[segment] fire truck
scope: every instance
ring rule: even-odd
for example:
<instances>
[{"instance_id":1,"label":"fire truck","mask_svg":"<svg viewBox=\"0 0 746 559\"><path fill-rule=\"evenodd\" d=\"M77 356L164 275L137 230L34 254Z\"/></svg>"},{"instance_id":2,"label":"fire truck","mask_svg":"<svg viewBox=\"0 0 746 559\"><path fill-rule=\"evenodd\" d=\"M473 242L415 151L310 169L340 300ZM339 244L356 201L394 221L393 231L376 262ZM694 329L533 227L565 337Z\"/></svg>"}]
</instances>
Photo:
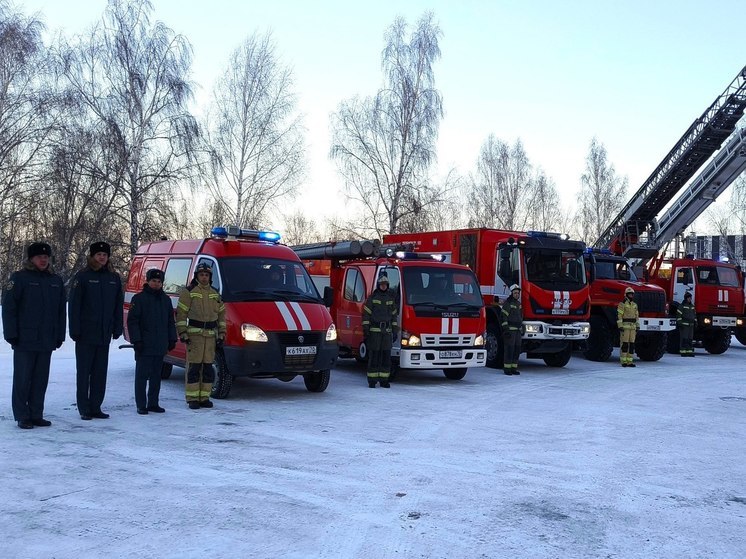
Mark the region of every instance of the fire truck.
<instances>
[{"instance_id":1,"label":"fire truck","mask_svg":"<svg viewBox=\"0 0 746 559\"><path fill-rule=\"evenodd\" d=\"M213 398L226 398L230 391L234 377L275 378L287 382L301 375L309 392L323 392L328 386L331 371L337 359L336 328L314 285L300 260L290 248L280 244L278 233L243 229L235 226L213 228L209 239L173 240L143 243L133 257L125 289L124 315L126 324L132 296L142 290L148 269L155 268L165 271L163 289L176 308L180 291L189 283L197 266L206 262L213 269L213 286L220 292L226 308L226 336L223 347L216 352L215 362L216 376L212 391ZM164 358L161 378L170 378L173 365L184 367L186 360L186 346L180 342ZM125 338L129 340L129 333L125 327Z\"/></svg>"},{"instance_id":2,"label":"fire truck","mask_svg":"<svg viewBox=\"0 0 746 559\"><path fill-rule=\"evenodd\" d=\"M524 332L522 338L522 350L530 358L541 358L550 367L562 367L567 364L575 347L580 348L589 336L590 297L583 255L586 244L579 241L568 240L566 235L543 232L520 232L478 228L446 231L388 235L383 237L383 243L411 243L418 253L445 255L446 260L468 266L477 276L487 312L487 329L486 342L488 367L501 368L503 363L503 354L500 307L510 295L509 285L520 284L524 317Z\"/></svg>"},{"instance_id":3,"label":"fire truck","mask_svg":"<svg viewBox=\"0 0 746 559\"><path fill-rule=\"evenodd\" d=\"M345 241L336 243L323 243L293 247L319 288L336 324L340 356L365 360L367 355L362 326L362 313L365 300L376 289L376 279L385 272L390 282L389 288L398 294L400 335L393 341L392 360L399 369L441 369L448 379L461 380L469 367L483 367L486 361L485 338L485 313L478 282L468 267L442 262L440 257L404 251L401 247L383 247L376 241Z\"/></svg>"},{"instance_id":4,"label":"fire truck","mask_svg":"<svg viewBox=\"0 0 746 559\"><path fill-rule=\"evenodd\" d=\"M599 249L588 247L585 253L586 268L589 272L591 295L590 335L584 354L587 359L601 362L609 360L614 347L619 347L619 332L617 326L617 306L623 300L625 288L630 287L635 290L635 300L639 308L638 333L635 346L637 356L646 361L658 361L667 351L667 333L674 330L676 326L676 319L670 317L666 294L663 288L657 285L640 281L626 258L612 254L609 249Z\"/></svg>"},{"instance_id":5,"label":"fire truck","mask_svg":"<svg viewBox=\"0 0 746 559\"><path fill-rule=\"evenodd\" d=\"M744 327L744 302L743 275L740 269L714 255L713 259L695 259L680 250L680 239L689 225L746 169L746 130L736 128L746 109L746 66L728 86L690 127L593 245L598 248L608 248L613 254L633 260L645 279L665 289L670 316L676 316L677 308L687 290L692 292L697 318L694 340L700 343L709 353L722 353L729 347L732 329ZM678 333L668 336L668 351L678 352Z\"/></svg>"}]
</instances>

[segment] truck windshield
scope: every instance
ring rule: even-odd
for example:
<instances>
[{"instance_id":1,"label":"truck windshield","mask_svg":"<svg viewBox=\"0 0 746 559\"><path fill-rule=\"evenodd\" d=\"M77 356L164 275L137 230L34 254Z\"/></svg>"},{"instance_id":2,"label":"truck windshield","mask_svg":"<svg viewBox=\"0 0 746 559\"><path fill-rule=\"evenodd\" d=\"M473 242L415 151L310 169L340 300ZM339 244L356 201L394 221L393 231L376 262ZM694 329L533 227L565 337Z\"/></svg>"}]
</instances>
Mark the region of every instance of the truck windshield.
<instances>
[{"instance_id":1,"label":"truck windshield","mask_svg":"<svg viewBox=\"0 0 746 559\"><path fill-rule=\"evenodd\" d=\"M550 249L536 249L526 248L524 254L527 280L543 289L548 290L574 291L583 287L586 283L586 277L582 251L569 251Z\"/></svg>"},{"instance_id":2,"label":"truck windshield","mask_svg":"<svg viewBox=\"0 0 746 559\"><path fill-rule=\"evenodd\" d=\"M483 303L479 285L472 271L450 268L417 266L404 268L402 275L402 288L407 305L430 305L440 307L481 307Z\"/></svg>"},{"instance_id":3,"label":"truck windshield","mask_svg":"<svg viewBox=\"0 0 746 559\"><path fill-rule=\"evenodd\" d=\"M716 285L726 287L739 287L739 280L736 270L729 267L712 265L714 266L697 266L697 280L699 284L706 285Z\"/></svg>"},{"instance_id":4,"label":"truck windshield","mask_svg":"<svg viewBox=\"0 0 746 559\"><path fill-rule=\"evenodd\" d=\"M632 281L634 282L638 281L636 274L632 270L626 261L613 259L605 260L597 258L595 260L595 277L598 279L606 279Z\"/></svg>"},{"instance_id":5,"label":"truck windshield","mask_svg":"<svg viewBox=\"0 0 746 559\"><path fill-rule=\"evenodd\" d=\"M222 299L227 302L270 301L309 302L322 303L316 288L302 263L291 261L266 258L237 257L219 259L220 270L223 283L222 290Z\"/></svg>"}]
</instances>

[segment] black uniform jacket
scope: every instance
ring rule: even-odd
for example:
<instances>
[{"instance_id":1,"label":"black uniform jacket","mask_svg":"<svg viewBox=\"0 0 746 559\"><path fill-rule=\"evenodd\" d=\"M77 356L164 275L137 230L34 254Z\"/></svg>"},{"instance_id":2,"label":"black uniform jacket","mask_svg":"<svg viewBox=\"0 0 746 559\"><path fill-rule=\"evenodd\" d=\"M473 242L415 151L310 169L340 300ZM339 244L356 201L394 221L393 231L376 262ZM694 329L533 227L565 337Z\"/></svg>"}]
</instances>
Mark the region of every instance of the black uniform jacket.
<instances>
[{"instance_id":1,"label":"black uniform jacket","mask_svg":"<svg viewBox=\"0 0 746 559\"><path fill-rule=\"evenodd\" d=\"M120 276L107 265L96 271L89 266L76 274L70 293L68 310L69 314L69 332L72 339L88 344L101 345L108 345L113 337L115 339L122 335L123 321L123 295Z\"/></svg>"},{"instance_id":2,"label":"black uniform jacket","mask_svg":"<svg viewBox=\"0 0 746 559\"><path fill-rule=\"evenodd\" d=\"M39 271L29 261L22 270L15 272L5 286L2 301L2 316L5 341L18 340L13 349L24 351L52 351L64 343L66 331L66 305L63 279L49 267L44 271Z\"/></svg>"},{"instance_id":3,"label":"black uniform jacket","mask_svg":"<svg viewBox=\"0 0 746 559\"><path fill-rule=\"evenodd\" d=\"M130 341L134 344L139 342L143 343L142 355L165 355L168 350L169 342L175 342L177 338L175 324L174 311L170 297L161 290L153 290L146 283L141 292L133 296L128 315L127 324Z\"/></svg>"}]
</instances>

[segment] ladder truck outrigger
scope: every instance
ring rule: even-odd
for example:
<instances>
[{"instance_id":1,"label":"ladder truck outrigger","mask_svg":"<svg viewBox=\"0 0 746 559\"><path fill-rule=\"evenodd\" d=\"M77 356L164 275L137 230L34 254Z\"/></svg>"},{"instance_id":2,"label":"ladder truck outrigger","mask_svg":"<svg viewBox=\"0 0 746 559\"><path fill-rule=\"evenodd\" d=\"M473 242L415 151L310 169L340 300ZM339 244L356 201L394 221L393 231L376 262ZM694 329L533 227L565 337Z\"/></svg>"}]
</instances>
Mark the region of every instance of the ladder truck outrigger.
<instances>
[{"instance_id":1,"label":"ladder truck outrigger","mask_svg":"<svg viewBox=\"0 0 746 559\"><path fill-rule=\"evenodd\" d=\"M732 329L744 327L744 302L743 275L740 269L730 263L681 255L667 256L667 246L683 235L686 228L746 169L746 132L736 127L746 108L746 66L726 89L691 126L595 243L596 248L608 248L614 255L634 260L646 280L665 289L671 317L676 316L677 307L686 291L691 291L697 315L694 337L710 353L722 353L728 349ZM678 352L679 335L668 335L667 347L670 352ZM703 169L684 191L686 185L704 164Z\"/></svg>"},{"instance_id":2,"label":"ladder truck outrigger","mask_svg":"<svg viewBox=\"0 0 746 559\"><path fill-rule=\"evenodd\" d=\"M503 351L500 312L501 306L510 295L509 285L520 284L524 319L524 332L522 336L522 351L530 358L541 358L550 367L564 367L570 359L573 349L580 349L589 336L590 297L583 255L585 247L584 242L569 240L566 235L534 231L522 232L478 228L457 230L387 235L382 238L385 243L412 243L416 252L428 254L444 254L449 261L468 266L473 270L479 280L482 296L487 309L487 366L500 369L503 364Z\"/></svg>"},{"instance_id":3,"label":"ladder truck outrigger","mask_svg":"<svg viewBox=\"0 0 746 559\"><path fill-rule=\"evenodd\" d=\"M486 319L477 279L468 267L445 262L437 255L416 254L401 246L383 246L377 241L344 241L292 246L321 292L337 327L340 356L365 360L367 355L362 326L362 308L368 296L375 290L377 277L385 272L389 280L389 289L397 291L399 302L399 335L392 346L392 360L396 369L418 370L441 369L448 379L461 380L469 367L483 367L486 362L485 336Z\"/></svg>"}]
</instances>

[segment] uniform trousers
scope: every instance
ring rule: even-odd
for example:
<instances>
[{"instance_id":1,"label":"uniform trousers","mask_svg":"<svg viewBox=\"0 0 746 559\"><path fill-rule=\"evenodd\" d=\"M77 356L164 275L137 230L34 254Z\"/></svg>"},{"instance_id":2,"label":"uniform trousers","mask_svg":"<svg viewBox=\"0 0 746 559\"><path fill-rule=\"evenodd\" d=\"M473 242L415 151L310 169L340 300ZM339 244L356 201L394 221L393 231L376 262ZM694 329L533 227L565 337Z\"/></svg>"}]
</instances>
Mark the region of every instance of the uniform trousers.
<instances>
[{"instance_id":1,"label":"uniform trousers","mask_svg":"<svg viewBox=\"0 0 746 559\"><path fill-rule=\"evenodd\" d=\"M51 357L52 351L31 351L15 350L13 358L14 369L13 373L12 406L15 421L27 421L43 418L44 403L46 391L48 385Z\"/></svg>"}]
</instances>

